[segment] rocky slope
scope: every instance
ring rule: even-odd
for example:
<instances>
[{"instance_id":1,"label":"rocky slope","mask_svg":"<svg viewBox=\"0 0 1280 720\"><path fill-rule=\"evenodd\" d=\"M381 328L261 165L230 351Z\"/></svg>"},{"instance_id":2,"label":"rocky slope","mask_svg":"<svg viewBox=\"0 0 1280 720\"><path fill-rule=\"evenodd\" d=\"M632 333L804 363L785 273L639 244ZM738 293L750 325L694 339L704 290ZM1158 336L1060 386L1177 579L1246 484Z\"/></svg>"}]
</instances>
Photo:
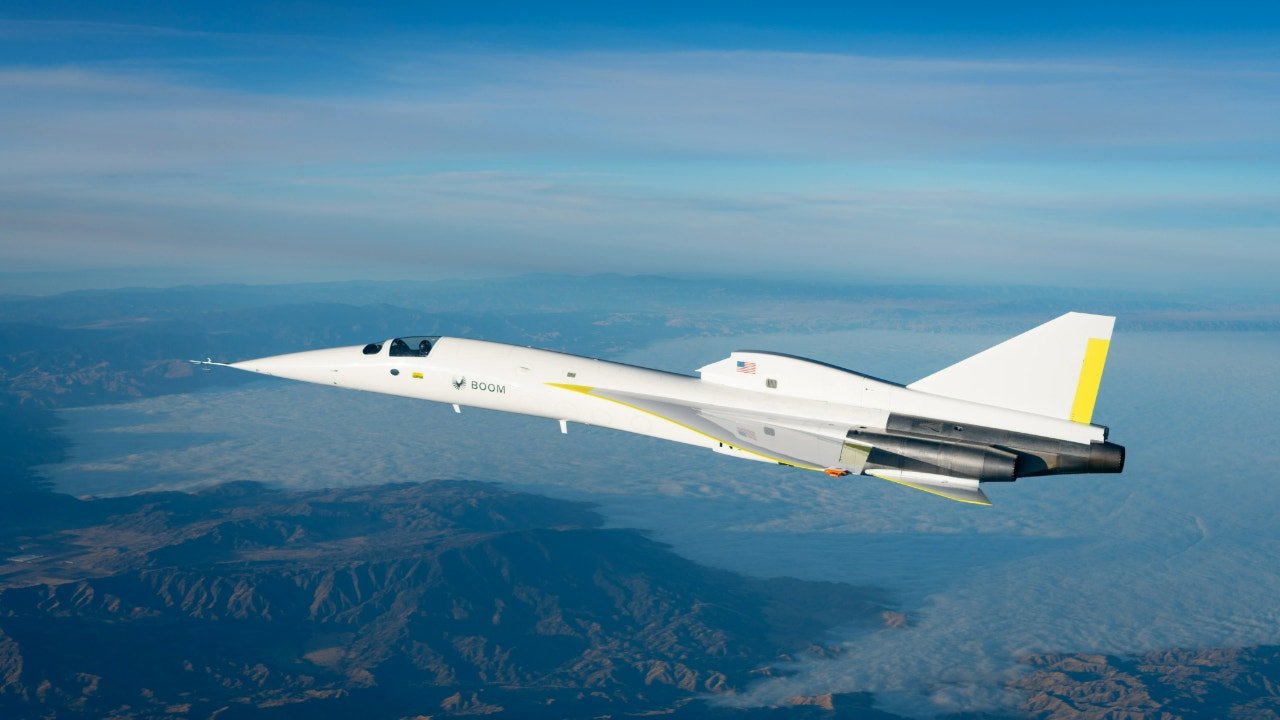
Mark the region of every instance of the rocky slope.
<instances>
[{"instance_id":1,"label":"rocky slope","mask_svg":"<svg viewBox=\"0 0 1280 720\"><path fill-rule=\"evenodd\" d=\"M793 653L820 652L824 629L840 623L877 621L885 602L875 591L833 584L754 580L695 565L634 531L600 529L598 517L586 507L472 483L441 482L302 493L275 492L253 484L231 484L193 495L172 493L83 502L71 526L8 540L18 551L0 572L0 716L230 717L279 714L315 717L450 715L505 711L520 717L712 711L694 698L731 692Z\"/></svg>"},{"instance_id":2,"label":"rocky slope","mask_svg":"<svg viewBox=\"0 0 1280 720\"><path fill-rule=\"evenodd\" d=\"M1021 708L1026 717L1048 720L1133 718L1201 718L1208 720L1221 718L1273 720L1280 717L1280 645L1247 648L1157 651L1135 656L1116 656L1081 654L1042 654L1025 659L1032 671L1011 683L1026 696Z\"/></svg>"}]
</instances>

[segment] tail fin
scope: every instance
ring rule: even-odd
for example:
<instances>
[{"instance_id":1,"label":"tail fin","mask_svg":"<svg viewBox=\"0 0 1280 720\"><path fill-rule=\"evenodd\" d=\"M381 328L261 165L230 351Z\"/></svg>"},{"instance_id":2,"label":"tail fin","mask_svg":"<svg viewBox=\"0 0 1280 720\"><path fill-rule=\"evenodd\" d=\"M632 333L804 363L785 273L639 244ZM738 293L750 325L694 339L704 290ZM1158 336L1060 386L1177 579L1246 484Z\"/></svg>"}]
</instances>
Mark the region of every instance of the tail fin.
<instances>
[{"instance_id":1,"label":"tail fin","mask_svg":"<svg viewBox=\"0 0 1280 720\"><path fill-rule=\"evenodd\" d=\"M909 389L1084 423L1090 423L1114 325L1114 317L1071 312L908 385Z\"/></svg>"}]
</instances>

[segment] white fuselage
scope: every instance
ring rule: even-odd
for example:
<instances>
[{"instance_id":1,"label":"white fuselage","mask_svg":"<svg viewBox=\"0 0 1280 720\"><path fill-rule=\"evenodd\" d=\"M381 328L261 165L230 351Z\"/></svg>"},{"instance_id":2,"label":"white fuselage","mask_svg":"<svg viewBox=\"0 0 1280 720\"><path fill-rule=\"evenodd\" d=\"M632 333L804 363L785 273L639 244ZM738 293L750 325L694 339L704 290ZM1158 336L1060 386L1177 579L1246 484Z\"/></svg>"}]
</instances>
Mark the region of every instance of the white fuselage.
<instances>
[{"instance_id":1,"label":"white fuselage","mask_svg":"<svg viewBox=\"0 0 1280 720\"><path fill-rule=\"evenodd\" d=\"M921 392L808 360L769 353L740 352L723 361L702 368L700 378L555 352L492 342L446 337L439 339L426 357L390 356L388 342L375 354L363 354L361 345L304 352L233 363L233 367L303 381L446 403L461 407L477 407L604 427L705 447L741 457L760 458L733 450L717 439L651 413L582 392L581 388L600 388L675 400L687 405L763 414L783 425L794 424L839 440L851 429L884 430L890 412L1004 429L1080 443L1104 440L1105 428ZM748 374L733 370L743 362L758 362L769 370Z\"/></svg>"}]
</instances>

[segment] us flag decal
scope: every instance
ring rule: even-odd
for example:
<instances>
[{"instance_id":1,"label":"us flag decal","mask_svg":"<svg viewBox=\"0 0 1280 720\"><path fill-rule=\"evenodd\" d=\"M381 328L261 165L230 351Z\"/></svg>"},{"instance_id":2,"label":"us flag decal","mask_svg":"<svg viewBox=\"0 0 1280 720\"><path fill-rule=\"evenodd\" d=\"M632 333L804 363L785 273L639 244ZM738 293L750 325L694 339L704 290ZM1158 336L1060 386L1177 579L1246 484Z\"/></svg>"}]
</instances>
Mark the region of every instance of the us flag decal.
<instances>
[{"instance_id":1,"label":"us flag decal","mask_svg":"<svg viewBox=\"0 0 1280 720\"><path fill-rule=\"evenodd\" d=\"M756 363L744 361L736 361L736 368L737 372L749 374L756 374L757 368Z\"/></svg>"}]
</instances>

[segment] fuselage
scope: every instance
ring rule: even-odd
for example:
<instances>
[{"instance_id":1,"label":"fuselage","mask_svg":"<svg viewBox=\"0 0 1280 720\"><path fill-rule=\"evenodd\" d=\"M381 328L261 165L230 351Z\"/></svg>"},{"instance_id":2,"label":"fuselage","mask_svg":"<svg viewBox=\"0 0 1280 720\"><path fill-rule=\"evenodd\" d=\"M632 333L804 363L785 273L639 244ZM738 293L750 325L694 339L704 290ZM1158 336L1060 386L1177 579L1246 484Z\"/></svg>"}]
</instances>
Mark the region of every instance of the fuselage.
<instances>
[{"instance_id":1,"label":"fuselage","mask_svg":"<svg viewBox=\"0 0 1280 720\"><path fill-rule=\"evenodd\" d=\"M696 377L546 350L452 337L402 337L379 343L287 354L230 364L238 369L344 388L450 403L456 409L476 407L555 419L566 432L570 423L599 426L707 448L733 456L824 472L832 476L869 475L966 503L990 505L979 484L1010 481L1027 476L1122 472L1125 448L1107 441L1107 429L1091 422L1115 318L1072 311L906 386L805 358L774 352L742 350L699 369Z\"/></svg>"},{"instance_id":2,"label":"fuselage","mask_svg":"<svg viewBox=\"0 0 1280 720\"><path fill-rule=\"evenodd\" d=\"M741 352L722 362L735 363L734 357L749 357L772 369L755 373L718 372L717 363L702 369L702 378L557 352L472 339L430 338L431 348L426 355L393 355L390 341L376 346L353 346L302 352L234 363L232 367L291 379L452 404L510 412L615 429L725 451L725 442L647 412L574 390L582 388L602 388L669 399L696 406L749 411L843 439L850 430L888 432L891 416L921 417L1007 430L1084 445L1105 440L1106 428L933 395L813 361L773 353Z\"/></svg>"}]
</instances>

